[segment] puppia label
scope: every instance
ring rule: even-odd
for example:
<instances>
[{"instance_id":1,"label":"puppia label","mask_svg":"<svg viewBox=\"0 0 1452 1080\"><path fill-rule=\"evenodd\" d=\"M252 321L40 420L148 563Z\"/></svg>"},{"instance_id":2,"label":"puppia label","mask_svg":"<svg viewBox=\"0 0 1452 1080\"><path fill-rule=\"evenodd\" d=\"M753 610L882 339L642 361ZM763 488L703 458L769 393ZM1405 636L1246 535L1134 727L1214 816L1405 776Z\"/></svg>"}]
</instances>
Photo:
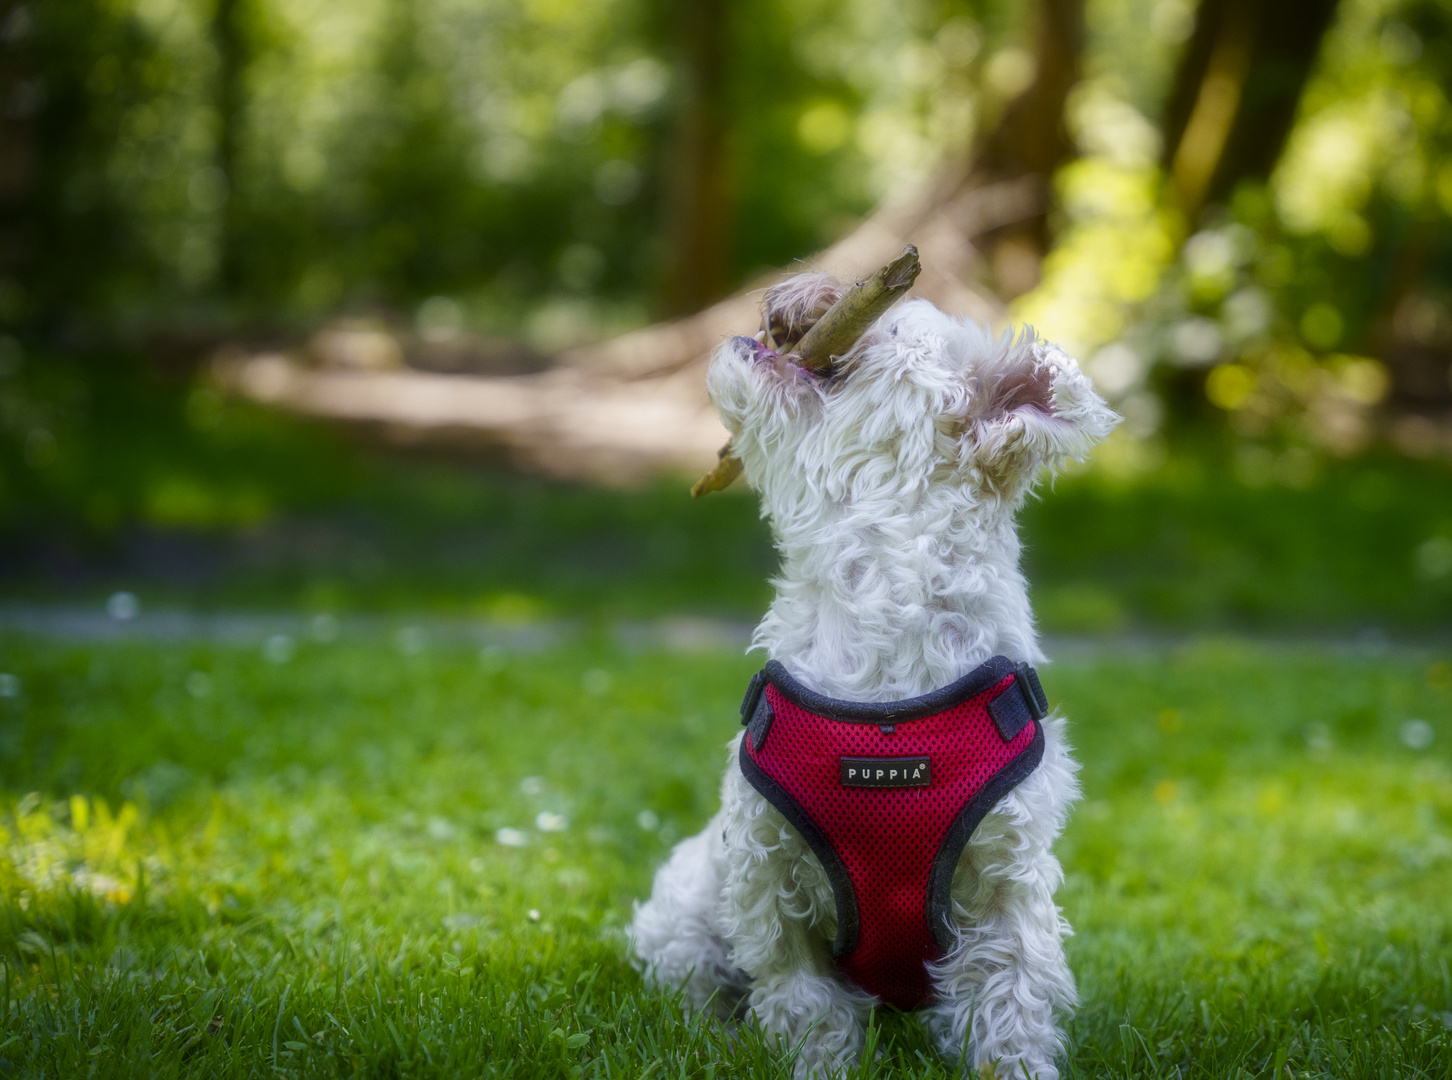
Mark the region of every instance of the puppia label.
<instances>
[{"instance_id":1,"label":"puppia label","mask_svg":"<svg viewBox=\"0 0 1452 1080\"><path fill-rule=\"evenodd\" d=\"M929 786L931 777L931 762L929 756L913 757L882 758L862 757L840 757L841 782L842 786L865 787L885 787L892 788Z\"/></svg>"}]
</instances>

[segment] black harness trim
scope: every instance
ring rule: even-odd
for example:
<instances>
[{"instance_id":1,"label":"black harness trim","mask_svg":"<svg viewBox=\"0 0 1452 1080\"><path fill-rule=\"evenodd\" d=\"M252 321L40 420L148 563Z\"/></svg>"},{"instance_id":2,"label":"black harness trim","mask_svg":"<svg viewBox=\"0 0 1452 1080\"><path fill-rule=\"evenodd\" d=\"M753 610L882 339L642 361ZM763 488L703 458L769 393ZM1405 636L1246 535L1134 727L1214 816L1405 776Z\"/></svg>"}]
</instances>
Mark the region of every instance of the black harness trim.
<instances>
[{"instance_id":1,"label":"black harness trim","mask_svg":"<svg viewBox=\"0 0 1452 1080\"><path fill-rule=\"evenodd\" d=\"M929 931L945 957L951 950L953 943L952 882L962 853L977 827L992 808L1040 764L1044 750L1043 726L1040 722L1029 745L985 785L962 809L952 823L934 859L927 892L927 915ZM1010 687L996 701L1009 695Z\"/></svg>"},{"instance_id":2,"label":"black harness trim","mask_svg":"<svg viewBox=\"0 0 1452 1080\"><path fill-rule=\"evenodd\" d=\"M1028 665L1020 665L1002 656L994 656L951 684L918 697L886 702L852 702L826 697L802 685L778 661L772 660L752 679L753 687L748 690L748 701L769 682L783 697L815 715L842 722L883 724L897 724L936 715L957 704L983 693L1005 677Z\"/></svg>"},{"instance_id":3,"label":"black harness trim","mask_svg":"<svg viewBox=\"0 0 1452 1080\"><path fill-rule=\"evenodd\" d=\"M739 755L740 766L748 782L796 828L821 863L828 876L836 903L838 926L832 949L834 959L846 955L856 948L860 922L855 890L849 873L840 855L820 828L793 797L752 759L747 749L748 734L741 739Z\"/></svg>"}]
</instances>

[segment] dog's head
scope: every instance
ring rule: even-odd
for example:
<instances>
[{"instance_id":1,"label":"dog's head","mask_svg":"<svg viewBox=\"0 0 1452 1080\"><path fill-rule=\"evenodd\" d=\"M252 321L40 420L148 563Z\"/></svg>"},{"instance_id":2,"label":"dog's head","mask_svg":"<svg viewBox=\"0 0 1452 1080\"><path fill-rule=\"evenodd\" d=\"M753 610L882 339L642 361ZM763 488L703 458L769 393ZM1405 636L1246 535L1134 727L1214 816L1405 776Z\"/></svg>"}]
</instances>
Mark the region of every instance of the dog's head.
<instances>
[{"instance_id":1,"label":"dog's head","mask_svg":"<svg viewBox=\"0 0 1452 1080\"><path fill-rule=\"evenodd\" d=\"M820 524L824 516L863 513L882 519L925 505L931 492L949 487L974 506L1016 507L1040 473L1085 454L1119 422L1071 357L1026 329L996 337L980 325L950 318L922 299L889 310L824 377L801 368L755 338L734 337L717 348L710 365L707 388L751 480L778 526ZM841 283L825 274L802 274L768 291L764 302L773 338L785 351L842 292Z\"/></svg>"}]
</instances>

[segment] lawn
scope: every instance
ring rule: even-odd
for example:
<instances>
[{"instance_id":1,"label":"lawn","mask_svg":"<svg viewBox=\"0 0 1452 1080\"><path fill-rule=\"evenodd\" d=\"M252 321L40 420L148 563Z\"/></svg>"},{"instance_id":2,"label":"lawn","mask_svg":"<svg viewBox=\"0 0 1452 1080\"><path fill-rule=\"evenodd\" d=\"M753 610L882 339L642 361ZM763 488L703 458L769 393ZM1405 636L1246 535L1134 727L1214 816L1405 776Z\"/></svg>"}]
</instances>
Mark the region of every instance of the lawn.
<instances>
[{"instance_id":1,"label":"lawn","mask_svg":"<svg viewBox=\"0 0 1452 1080\"><path fill-rule=\"evenodd\" d=\"M302 641L293 654L235 645L0 641L0 858L3 1076L252 1076L787 1077L790 1055L753 1034L682 1019L669 995L646 991L626 961L621 928L670 844L707 818L750 660L729 654L634 654L588 632L578 640L520 656L447 645L401 651L389 640ZM1259 647L1225 638L1154 653L1075 658L1045 671L1048 693L1072 717L1087 792L1060 847L1068 878L1060 899L1078 933L1068 944L1084 1002L1071 1024L1070 1076L1452 1076L1452 672L1446 652L1374 655ZM885 1053L862 1074L947 1077L912 1024L885 1014L872 1035Z\"/></svg>"}]
</instances>

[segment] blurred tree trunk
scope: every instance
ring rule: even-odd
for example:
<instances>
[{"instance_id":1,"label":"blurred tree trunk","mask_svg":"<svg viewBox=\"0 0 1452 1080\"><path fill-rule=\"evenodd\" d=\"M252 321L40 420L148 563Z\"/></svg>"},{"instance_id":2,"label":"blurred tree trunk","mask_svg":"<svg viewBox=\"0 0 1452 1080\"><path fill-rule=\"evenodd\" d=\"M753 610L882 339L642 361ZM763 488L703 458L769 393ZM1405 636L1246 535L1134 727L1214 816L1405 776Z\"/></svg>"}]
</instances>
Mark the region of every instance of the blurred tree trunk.
<instances>
[{"instance_id":1,"label":"blurred tree trunk","mask_svg":"<svg viewBox=\"0 0 1452 1080\"><path fill-rule=\"evenodd\" d=\"M1193 31L1176 71L1163 121L1164 164L1183 213L1193 226L1205 206L1226 199L1240 180L1268 178L1293 125L1298 104L1336 10L1338 0L1200 0Z\"/></svg>"},{"instance_id":2,"label":"blurred tree trunk","mask_svg":"<svg viewBox=\"0 0 1452 1080\"><path fill-rule=\"evenodd\" d=\"M1040 210L1027 218L996 231L986 242L999 296L1006 301L1027 291L1038 282L1040 261L1050 245L1047 217L1049 183L1055 169L1074 154L1074 146L1066 124L1065 109L1069 92L1081 78L1085 28L1085 0L1042 0L1035 52L1035 79L1026 91L1008 104L1000 118L978 147L970 164L973 183L1014 179L1039 188Z\"/></svg>"},{"instance_id":3,"label":"blurred tree trunk","mask_svg":"<svg viewBox=\"0 0 1452 1080\"><path fill-rule=\"evenodd\" d=\"M730 237L732 212L726 150L726 63L729 44L729 18L726 0L680 0L674 11L677 48L680 58L680 77L685 85L668 179L666 275L661 303L668 316L694 311L722 295L729 286Z\"/></svg>"},{"instance_id":4,"label":"blurred tree trunk","mask_svg":"<svg viewBox=\"0 0 1452 1080\"><path fill-rule=\"evenodd\" d=\"M30 9L16 0L0 0L0 327L15 322L23 315L18 291L34 239L27 212L36 166L35 114L39 91L26 46L33 29Z\"/></svg>"},{"instance_id":5,"label":"blurred tree trunk","mask_svg":"<svg viewBox=\"0 0 1452 1080\"><path fill-rule=\"evenodd\" d=\"M1384 282L1385 290L1372 321L1369 338L1372 351L1386 364L1391 376L1391 403L1398 411L1437 414L1452 404L1452 331L1445 306L1437 302L1435 287L1426 288L1446 225L1433 196L1424 199L1399 232Z\"/></svg>"},{"instance_id":6,"label":"blurred tree trunk","mask_svg":"<svg viewBox=\"0 0 1452 1080\"><path fill-rule=\"evenodd\" d=\"M892 259L909 242L919 245L924 269L913 290L948 311L991 322L1002 316L1001 301L1032 286L1046 242L1049 177L1074 151L1063 117L1069 91L1080 77L1084 27L1084 0L1043 0L1035 38L1035 79L966 154L947 164L933 181L913 191L893 193L853 231L810 262L843 275L868 272ZM748 289L705 307L725 287L731 200L721 163L724 159L721 64L727 42L724 0L706 0L694 7L682 0L685 36L701 54L695 63L697 85L682 120L675 172L668 291L669 311L693 313L576 350L561 357L561 364L626 378L658 377L704 359L723 336L753 327L758 317L755 293ZM991 252L997 296L977 287L983 249Z\"/></svg>"},{"instance_id":7,"label":"blurred tree trunk","mask_svg":"<svg viewBox=\"0 0 1452 1080\"><path fill-rule=\"evenodd\" d=\"M241 284L238 242L240 231L240 201L237 196L238 153L245 101L244 77L248 59L246 39L242 22L244 0L216 0L211 27L211 36L217 57L216 105L217 121L216 164L225 185L225 199L222 206L222 223L219 266L220 285L226 294L234 294Z\"/></svg>"},{"instance_id":8,"label":"blurred tree trunk","mask_svg":"<svg viewBox=\"0 0 1452 1080\"><path fill-rule=\"evenodd\" d=\"M1057 166L1073 154L1073 145L1065 123L1065 107L1068 95L1081 76L1085 27L1084 0L1042 0L1035 50L1035 78L1029 87L1006 106L997 124L985 134L970 164L974 173L1000 179L1006 176L1035 175L1047 179Z\"/></svg>"}]
</instances>

